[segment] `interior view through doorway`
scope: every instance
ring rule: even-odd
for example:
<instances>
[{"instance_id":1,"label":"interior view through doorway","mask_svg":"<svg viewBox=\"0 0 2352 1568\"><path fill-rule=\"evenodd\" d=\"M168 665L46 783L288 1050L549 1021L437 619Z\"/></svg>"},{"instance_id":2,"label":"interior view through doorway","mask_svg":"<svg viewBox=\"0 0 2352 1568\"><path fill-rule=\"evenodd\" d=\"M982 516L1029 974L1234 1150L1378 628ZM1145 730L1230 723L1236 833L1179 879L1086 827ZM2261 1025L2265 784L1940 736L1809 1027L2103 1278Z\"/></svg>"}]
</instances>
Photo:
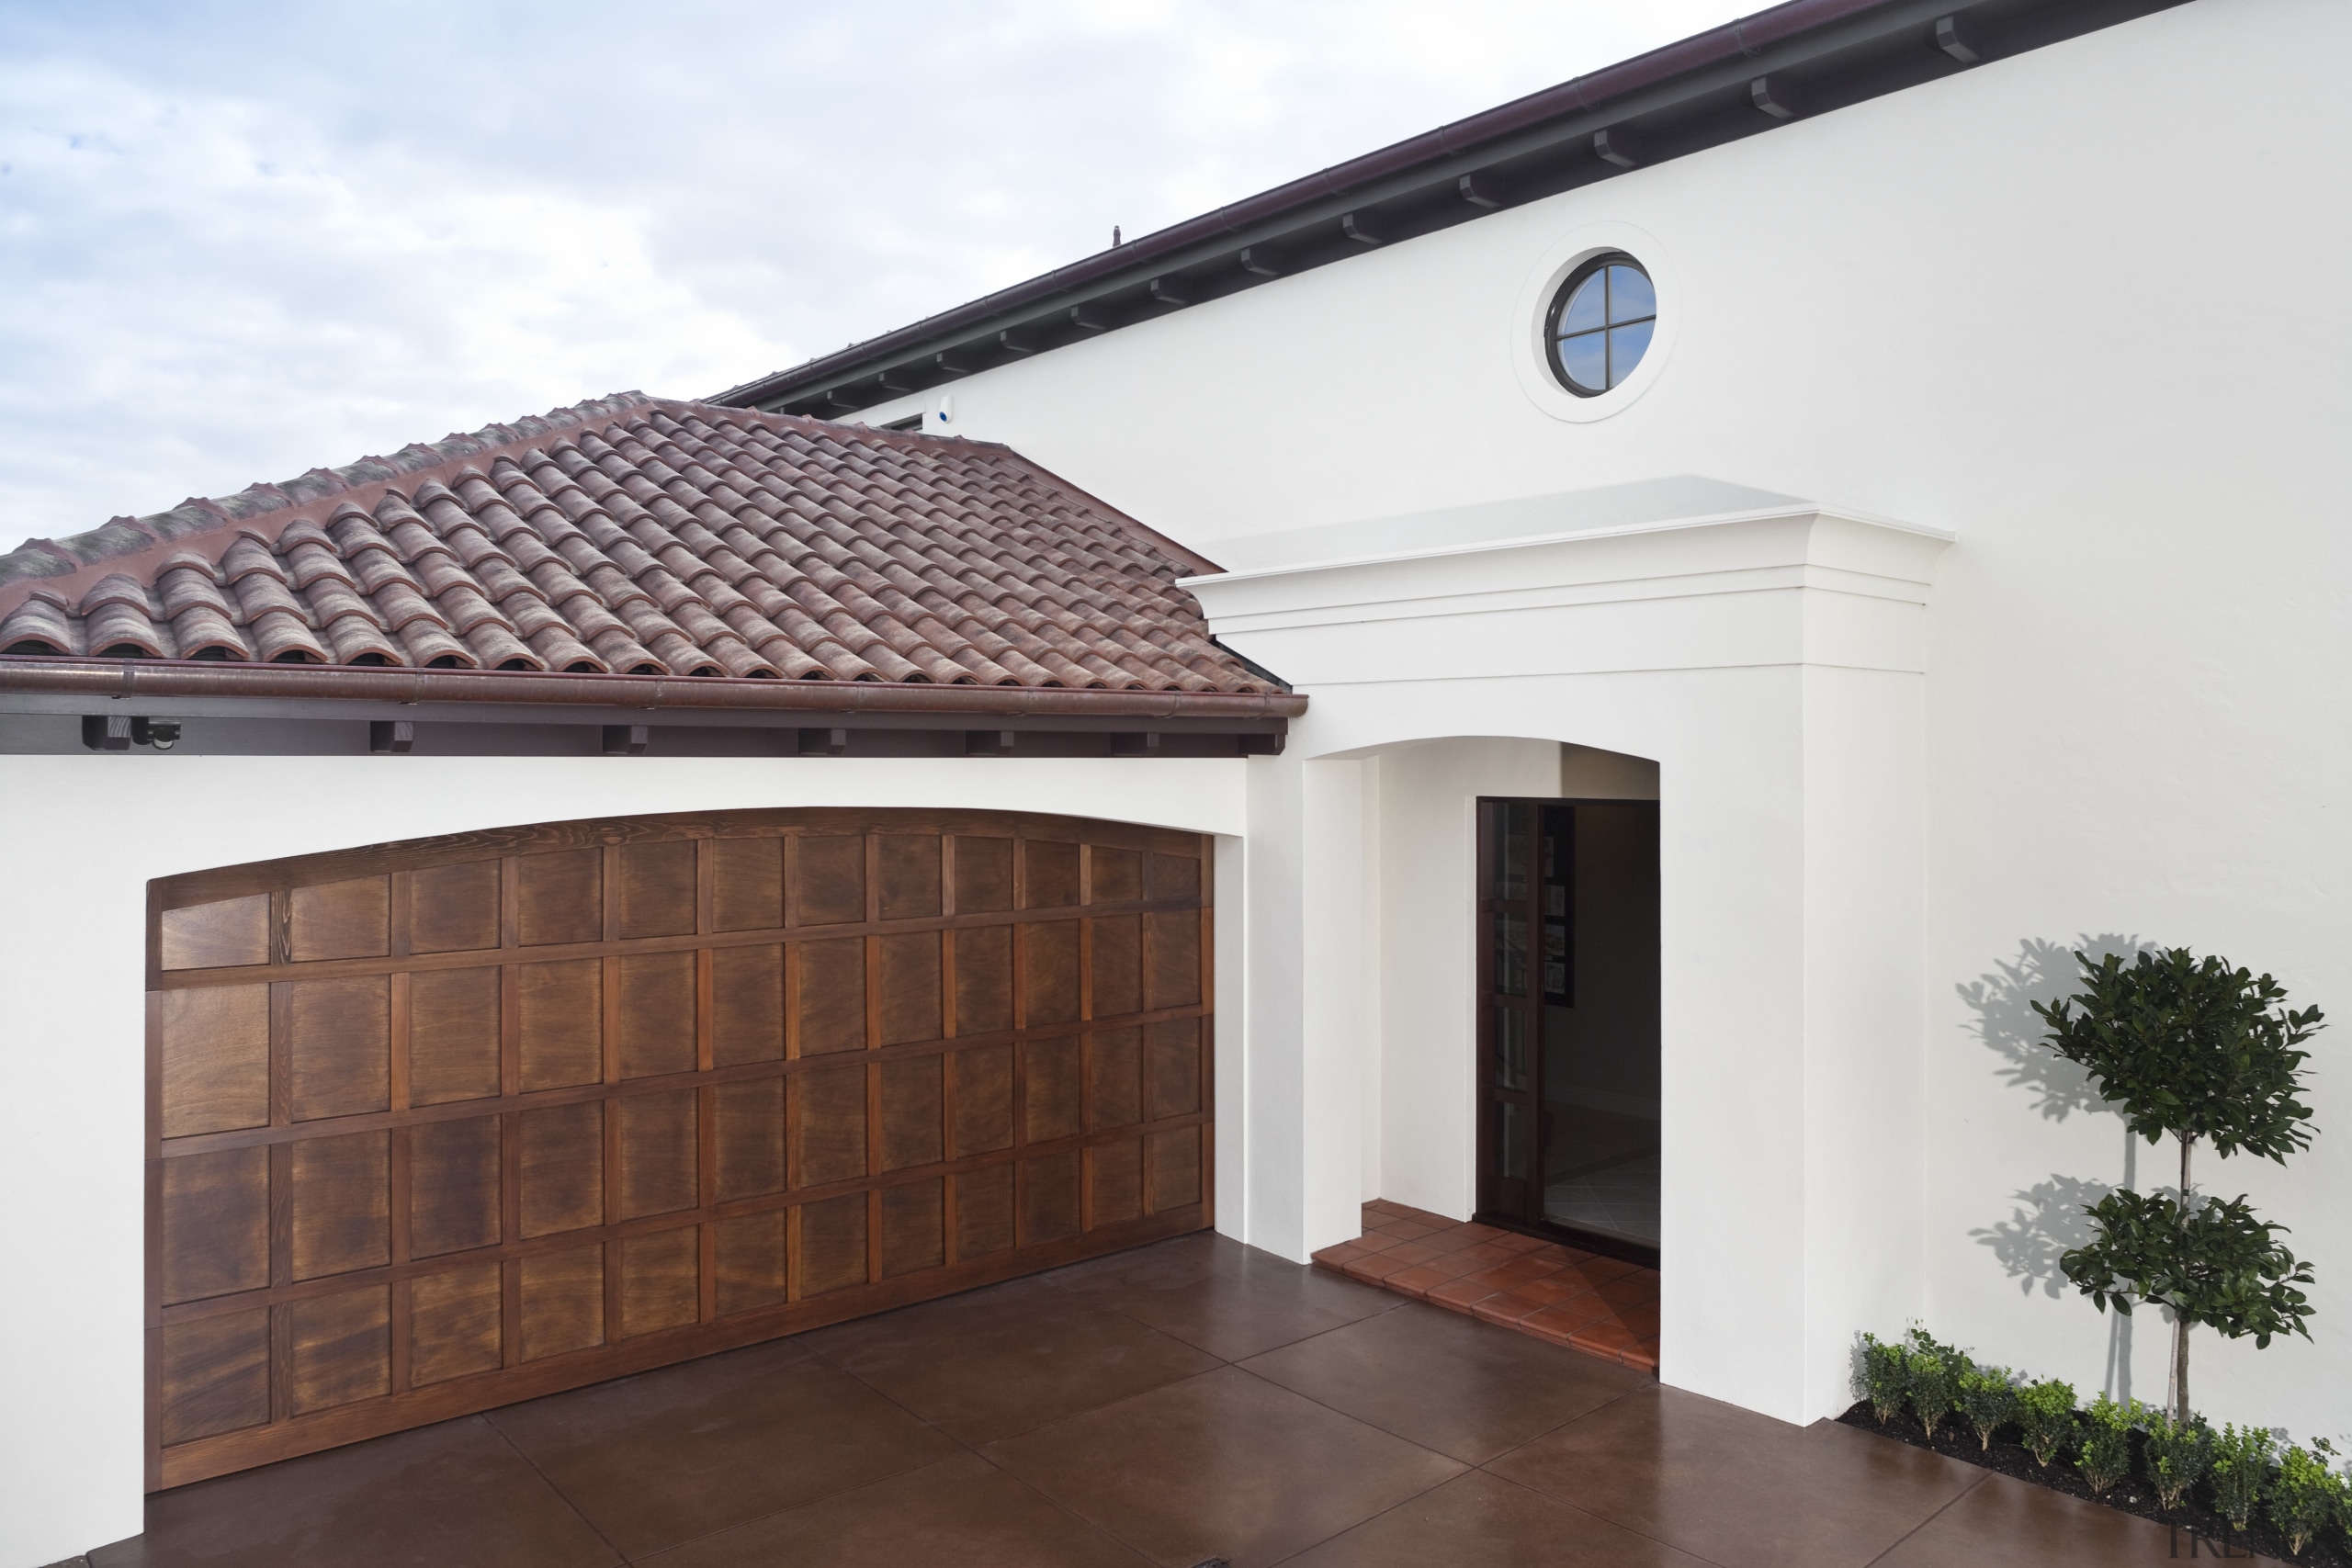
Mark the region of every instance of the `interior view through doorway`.
<instances>
[{"instance_id":1,"label":"interior view through doorway","mask_svg":"<svg viewBox=\"0 0 2352 1568\"><path fill-rule=\"evenodd\" d=\"M1660 1237L1660 1103L1658 806L1655 801L1482 798L1478 807L1479 1089L1477 1217L1482 1221L1551 1234L1578 1246L1656 1266Z\"/></svg>"}]
</instances>

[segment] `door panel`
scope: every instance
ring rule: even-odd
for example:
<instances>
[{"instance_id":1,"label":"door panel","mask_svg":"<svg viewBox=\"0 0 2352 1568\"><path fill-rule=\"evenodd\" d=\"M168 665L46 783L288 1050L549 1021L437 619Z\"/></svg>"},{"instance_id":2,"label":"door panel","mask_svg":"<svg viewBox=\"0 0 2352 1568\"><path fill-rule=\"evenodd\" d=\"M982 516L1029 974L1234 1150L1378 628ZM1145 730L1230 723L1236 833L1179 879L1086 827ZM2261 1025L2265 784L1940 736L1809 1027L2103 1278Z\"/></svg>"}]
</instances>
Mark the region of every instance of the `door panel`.
<instances>
[{"instance_id":1,"label":"door panel","mask_svg":"<svg viewBox=\"0 0 2352 1568\"><path fill-rule=\"evenodd\" d=\"M1202 837L1115 824L1002 813L799 811L550 824L199 873L150 885L149 1485L175 1484L832 1322L1208 1225L1211 1221L1210 850Z\"/></svg>"}]
</instances>

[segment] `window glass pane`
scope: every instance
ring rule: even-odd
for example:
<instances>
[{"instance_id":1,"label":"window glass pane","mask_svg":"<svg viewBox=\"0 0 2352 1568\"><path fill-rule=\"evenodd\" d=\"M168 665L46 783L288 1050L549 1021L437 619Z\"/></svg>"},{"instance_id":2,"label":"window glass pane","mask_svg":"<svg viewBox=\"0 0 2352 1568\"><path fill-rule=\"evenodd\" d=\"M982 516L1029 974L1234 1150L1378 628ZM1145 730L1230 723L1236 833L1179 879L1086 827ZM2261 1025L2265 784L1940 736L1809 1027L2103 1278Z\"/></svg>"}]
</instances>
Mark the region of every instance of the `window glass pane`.
<instances>
[{"instance_id":1,"label":"window glass pane","mask_svg":"<svg viewBox=\"0 0 2352 1568\"><path fill-rule=\"evenodd\" d=\"M1567 378L1575 385L1592 391L1602 390L1609 385L1604 346L1604 333L1595 333L1562 340L1558 345L1560 365Z\"/></svg>"},{"instance_id":2,"label":"window glass pane","mask_svg":"<svg viewBox=\"0 0 2352 1568\"><path fill-rule=\"evenodd\" d=\"M1605 293L1604 273L1596 273L1579 285L1562 313L1556 332L1562 335L1594 330L1605 324Z\"/></svg>"},{"instance_id":3,"label":"window glass pane","mask_svg":"<svg viewBox=\"0 0 2352 1568\"><path fill-rule=\"evenodd\" d=\"M1639 363L1649 346L1655 325L1654 321L1644 321L1635 324L1611 329L1608 334L1611 341L1610 385L1613 386L1623 380Z\"/></svg>"},{"instance_id":4,"label":"window glass pane","mask_svg":"<svg viewBox=\"0 0 2352 1568\"><path fill-rule=\"evenodd\" d=\"M1634 267L1617 265L1607 269L1610 281L1609 320L1612 324L1655 316L1657 308L1654 288L1650 278Z\"/></svg>"},{"instance_id":5,"label":"window glass pane","mask_svg":"<svg viewBox=\"0 0 2352 1568\"><path fill-rule=\"evenodd\" d=\"M1529 1166L1531 1117L1526 1110L1519 1105L1505 1103L1497 1108L1500 1118L1499 1135L1497 1141L1497 1175L1506 1179L1524 1180L1527 1177Z\"/></svg>"},{"instance_id":6,"label":"window glass pane","mask_svg":"<svg viewBox=\"0 0 2352 1568\"><path fill-rule=\"evenodd\" d=\"M1528 1016L1523 1009L1513 1007L1494 1009L1495 1041L1494 1086L1504 1090L1525 1091L1530 1088L1530 1055L1528 1039Z\"/></svg>"},{"instance_id":7,"label":"window glass pane","mask_svg":"<svg viewBox=\"0 0 2352 1568\"><path fill-rule=\"evenodd\" d=\"M1498 992L1504 995L1524 995L1526 987L1528 954L1528 923L1517 914L1502 913L1495 918L1494 984Z\"/></svg>"}]
</instances>

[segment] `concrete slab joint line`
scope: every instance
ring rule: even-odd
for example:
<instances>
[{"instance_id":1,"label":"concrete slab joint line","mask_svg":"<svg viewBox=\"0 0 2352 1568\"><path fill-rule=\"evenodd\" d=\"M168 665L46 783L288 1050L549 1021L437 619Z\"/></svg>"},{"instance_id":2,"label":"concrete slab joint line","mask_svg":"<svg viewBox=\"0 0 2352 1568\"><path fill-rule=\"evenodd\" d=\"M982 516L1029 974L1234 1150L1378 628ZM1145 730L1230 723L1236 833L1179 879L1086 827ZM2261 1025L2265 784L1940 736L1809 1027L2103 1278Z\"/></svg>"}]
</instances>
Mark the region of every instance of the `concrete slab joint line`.
<instances>
[{"instance_id":1,"label":"concrete slab joint line","mask_svg":"<svg viewBox=\"0 0 2352 1568\"><path fill-rule=\"evenodd\" d=\"M142 1535L68 1561L77 1568L331 1568L396 1561L518 1568L725 1568L750 1562L873 1565L970 1560L1085 1565L1442 1563L1493 1568L1535 1562L1764 1564L2153 1561L2164 1555L2160 1528L1830 1421L1804 1429L1657 1383L1645 1373L1202 1233L791 1337L154 1495ZM1375 1209L1392 1236L1425 1220Z\"/></svg>"}]
</instances>

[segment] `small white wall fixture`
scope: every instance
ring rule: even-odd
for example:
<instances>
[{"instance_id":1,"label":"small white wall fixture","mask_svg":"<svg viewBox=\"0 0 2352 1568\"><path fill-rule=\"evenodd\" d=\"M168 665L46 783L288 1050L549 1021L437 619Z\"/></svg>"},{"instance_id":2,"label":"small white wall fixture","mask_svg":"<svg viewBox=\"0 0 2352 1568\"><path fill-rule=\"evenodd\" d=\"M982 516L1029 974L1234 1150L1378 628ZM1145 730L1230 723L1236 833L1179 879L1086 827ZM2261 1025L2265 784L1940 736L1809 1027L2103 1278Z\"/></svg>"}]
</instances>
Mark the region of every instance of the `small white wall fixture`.
<instances>
[{"instance_id":1,"label":"small white wall fixture","mask_svg":"<svg viewBox=\"0 0 2352 1568\"><path fill-rule=\"evenodd\" d=\"M1464 748L1458 780L1528 772L1487 737L1559 742L1656 761L1661 806L1663 1381L1796 1422L1844 1408L1853 1334L1920 1311L1921 1108L1927 604L1950 535L1799 502L1747 512L1354 558L1300 562L1190 581L1220 638L1312 694L1284 756L1251 762L1250 1239L1296 1258L1356 1233L1359 1160L1375 1161L1385 1194L1453 1213L1468 1211L1474 1177L1473 887L1417 893L1413 918L1437 956L1408 976L1362 915L1366 890L1385 888L1391 911L1410 879L1393 855L1366 874L1363 824L1372 812L1385 844L1461 838L1468 797L1396 787L1430 744ZM1364 1150L1365 1050L1379 1051L1380 1146Z\"/></svg>"}]
</instances>

